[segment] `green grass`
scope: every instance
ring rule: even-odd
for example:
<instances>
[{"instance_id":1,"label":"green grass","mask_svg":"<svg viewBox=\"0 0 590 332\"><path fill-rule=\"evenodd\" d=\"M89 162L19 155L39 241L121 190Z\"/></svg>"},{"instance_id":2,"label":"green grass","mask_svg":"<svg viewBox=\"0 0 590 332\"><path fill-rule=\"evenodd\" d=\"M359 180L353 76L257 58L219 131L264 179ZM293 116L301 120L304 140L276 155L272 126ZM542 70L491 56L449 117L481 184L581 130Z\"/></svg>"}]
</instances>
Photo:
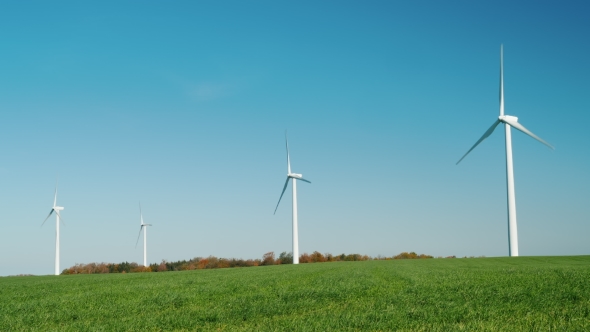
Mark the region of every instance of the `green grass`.
<instances>
[{"instance_id":1,"label":"green grass","mask_svg":"<svg viewBox=\"0 0 590 332\"><path fill-rule=\"evenodd\" d=\"M0 278L0 331L23 330L101 330L108 331L127 330L148 331L152 330L289 331L356 331L377 330L422 331L477 330L532 331L537 330L590 331L590 256L571 257L539 257L411 260L324 263L178 272Z\"/></svg>"}]
</instances>

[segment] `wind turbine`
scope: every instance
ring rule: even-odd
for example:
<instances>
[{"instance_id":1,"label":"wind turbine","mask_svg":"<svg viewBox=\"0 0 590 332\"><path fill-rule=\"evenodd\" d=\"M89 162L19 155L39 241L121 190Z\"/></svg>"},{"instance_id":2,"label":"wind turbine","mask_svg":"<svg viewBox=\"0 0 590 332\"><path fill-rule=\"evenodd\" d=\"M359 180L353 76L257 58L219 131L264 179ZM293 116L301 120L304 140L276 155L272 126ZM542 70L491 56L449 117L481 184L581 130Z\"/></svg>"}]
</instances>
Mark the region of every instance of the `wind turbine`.
<instances>
[{"instance_id":1,"label":"wind turbine","mask_svg":"<svg viewBox=\"0 0 590 332\"><path fill-rule=\"evenodd\" d=\"M555 149L550 144L534 134L519 123L517 117L504 114L504 96L503 73L503 45L501 45L500 64L500 83L499 92L500 114L498 118L488 130L483 135L467 152L456 164L458 164L478 145L486 138L492 134L495 129L500 123L504 123L505 131L506 155L507 191L508 219L509 251L509 256L518 256L518 245L517 226L516 209L514 181L511 130L512 127L526 134L552 149Z\"/></svg>"},{"instance_id":2,"label":"wind turbine","mask_svg":"<svg viewBox=\"0 0 590 332\"><path fill-rule=\"evenodd\" d=\"M56 217L56 243L55 264L55 275L60 275L60 234L59 229L61 217L59 211L64 210L64 207L57 206L57 181L55 190L53 207L51 209L47 217L43 222L41 226L45 225L44 224L55 211Z\"/></svg>"},{"instance_id":3,"label":"wind turbine","mask_svg":"<svg viewBox=\"0 0 590 332\"><path fill-rule=\"evenodd\" d=\"M144 239L144 254L143 256L144 260L144 264L143 262L144 267L147 267L147 226L153 226L150 224L145 224L143 220L141 209L141 204L139 204L140 212L140 229L136 243L136 248L142 231L143 229Z\"/></svg>"},{"instance_id":4,"label":"wind turbine","mask_svg":"<svg viewBox=\"0 0 590 332\"><path fill-rule=\"evenodd\" d=\"M303 180L302 174L297 174L291 172L288 144L287 133L285 132L286 143L287 157L287 161L288 171L286 180L283 189L276 207L274 213L275 215L277 210L280 203L282 197L288 185L290 179L293 180L292 184L293 214L292 218L293 234L293 264L299 264L298 236L297 211L297 199L296 180L300 180L308 183L312 183L304 178Z\"/></svg>"}]
</instances>

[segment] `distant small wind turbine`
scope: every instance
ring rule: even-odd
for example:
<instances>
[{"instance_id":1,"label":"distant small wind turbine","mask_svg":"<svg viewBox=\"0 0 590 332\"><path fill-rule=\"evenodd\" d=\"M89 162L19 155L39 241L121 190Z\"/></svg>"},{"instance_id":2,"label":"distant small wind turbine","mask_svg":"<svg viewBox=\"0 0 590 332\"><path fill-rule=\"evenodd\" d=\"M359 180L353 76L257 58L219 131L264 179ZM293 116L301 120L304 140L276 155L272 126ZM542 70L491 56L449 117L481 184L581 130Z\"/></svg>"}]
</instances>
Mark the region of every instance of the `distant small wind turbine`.
<instances>
[{"instance_id":1,"label":"distant small wind turbine","mask_svg":"<svg viewBox=\"0 0 590 332\"><path fill-rule=\"evenodd\" d=\"M300 180L308 183L312 183L304 178L303 180L302 174L291 173L287 134L285 131L286 143L287 157L288 169L287 178L278 202L274 212L275 215L283 195L288 185L290 179L293 179L292 185L293 213L292 219L293 221L293 264L298 264L299 262L298 238L297 199L296 180Z\"/></svg>"},{"instance_id":2,"label":"distant small wind turbine","mask_svg":"<svg viewBox=\"0 0 590 332\"><path fill-rule=\"evenodd\" d=\"M518 244L517 227L516 210L514 180L511 132L511 126L526 134L552 149L555 149L551 145L528 130L518 122L518 118L514 116L504 115L504 97L503 74L503 45L501 45L500 66L500 114L498 118L488 130L483 135L467 152L456 164L458 164L478 145L486 138L492 134L495 129L500 123L504 123L505 131L506 153L507 190L508 219L509 251L509 256L518 256Z\"/></svg>"},{"instance_id":3,"label":"distant small wind turbine","mask_svg":"<svg viewBox=\"0 0 590 332\"><path fill-rule=\"evenodd\" d=\"M56 243L55 264L55 275L60 275L60 233L59 229L61 217L59 211L64 210L64 207L57 206L56 201L57 203L57 181L55 190L53 207L51 209L47 217L43 222L41 226L46 222L54 211L56 215Z\"/></svg>"},{"instance_id":4,"label":"distant small wind turbine","mask_svg":"<svg viewBox=\"0 0 590 332\"><path fill-rule=\"evenodd\" d=\"M147 267L147 226L153 226L150 224L145 224L143 220L141 209L141 204L139 204L140 212L140 229L136 243L136 248L142 231L143 229L144 239L144 252L143 258L144 256L144 261L143 263L144 267Z\"/></svg>"}]
</instances>

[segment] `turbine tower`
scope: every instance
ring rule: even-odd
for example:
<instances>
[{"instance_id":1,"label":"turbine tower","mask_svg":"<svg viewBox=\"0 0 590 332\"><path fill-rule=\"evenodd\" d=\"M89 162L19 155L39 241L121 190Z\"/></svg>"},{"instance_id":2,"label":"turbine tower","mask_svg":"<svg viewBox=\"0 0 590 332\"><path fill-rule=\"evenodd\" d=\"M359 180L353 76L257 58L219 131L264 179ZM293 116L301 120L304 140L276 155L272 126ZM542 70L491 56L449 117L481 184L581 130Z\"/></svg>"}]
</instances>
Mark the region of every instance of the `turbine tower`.
<instances>
[{"instance_id":1,"label":"turbine tower","mask_svg":"<svg viewBox=\"0 0 590 332\"><path fill-rule=\"evenodd\" d=\"M59 229L61 218L59 211L64 210L64 207L57 206L57 182L56 185L53 206L45 220L43 222L41 226L45 225L44 224L55 211L56 217L56 242L55 263L55 275L60 275L60 233Z\"/></svg>"},{"instance_id":2,"label":"turbine tower","mask_svg":"<svg viewBox=\"0 0 590 332\"><path fill-rule=\"evenodd\" d=\"M506 157L507 189L508 221L509 251L509 256L519 256L518 246L517 225L514 181L512 149L511 127L515 128L540 142L552 149L555 149L550 144L534 134L519 123L517 117L504 114L504 96L503 73L503 45L501 45L500 60L500 70L499 103L500 113L498 118L488 130L483 135L467 152L456 164L458 164L478 145L486 138L492 134L495 129L500 123L504 123L505 131Z\"/></svg>"},{"instance_id":3,"label":"turbine tower","mask_svg":"<svg viewBox=\"0 0 590 332\"><path fill-rule=\"evenodd\" d=\"M312 183L311 182L303 178L301 174L292 173L291 171L288 144L287 133L285 132L286 143L287 157L287 161L288 171L286 180L283 189L276 207L274 211L275 215L283 195L288 185L289 180L293 180L292 184L293 214L292 218L293 236L293 264L299 264L298 236L298 230L297 207L297 194L296 185L297 179L308 183Z\"/></svg>"},{"instance_id":4,"label":"turbine tower","mask_svg":"<svg viewBox=\"0 0 590 332\"><path fill-rule=\"evenodd\" d=\"M144 245L143 258L144 264L143 262L144 267L147 267L147 226L153 226L150 224L145 224L143 220L141 209L141 204L139 204L140 212L140 229L136 243L136 248L142 231L143 229L144 239Z\"/></svg>"}]
</instances>

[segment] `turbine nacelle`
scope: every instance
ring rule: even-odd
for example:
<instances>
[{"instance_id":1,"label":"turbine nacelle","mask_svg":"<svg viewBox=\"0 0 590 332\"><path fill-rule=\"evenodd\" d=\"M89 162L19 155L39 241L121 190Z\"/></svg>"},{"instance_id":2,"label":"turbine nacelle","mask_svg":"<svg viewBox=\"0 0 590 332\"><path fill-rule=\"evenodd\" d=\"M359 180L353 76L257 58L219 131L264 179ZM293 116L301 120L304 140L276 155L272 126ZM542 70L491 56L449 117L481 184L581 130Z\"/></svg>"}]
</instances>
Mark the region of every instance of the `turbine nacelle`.
<instances>
[{"instance_id":1,"label":"turbine nacelle","mask_svg":"<svg viewBox=\"0 0 590 332\"><path fill-rule=\"evenodd\" d=\"M302 179L302 174L292 173L288 174L287 176L291 178Z\"/></svg>"},{"instance_id":2,"label":"turbine nacelle","mask_svg":"<svg viewBox=\"0 0 590 332\"><path fill-rule=\"evenodd\" d=\"M59 211L64 210L64 207L63 207L56 206L52 207L49 213L46 218L43 222L41 226L45 225L44 224L54 212L58 216L60 221L65 224L59 212Z\"/></svg>"},{"instance_id":3,"label":"turbine nacelle","mask_svg":"<svg viewBox=\"0 0 590 332\"><path fill-rule=\"evenodd\" d=\"M518 122L518 117L507 115L502 115L500 116L499 116L498 120L501 122L510 124L512 122Z\"/></svg>"}]
</instances>

